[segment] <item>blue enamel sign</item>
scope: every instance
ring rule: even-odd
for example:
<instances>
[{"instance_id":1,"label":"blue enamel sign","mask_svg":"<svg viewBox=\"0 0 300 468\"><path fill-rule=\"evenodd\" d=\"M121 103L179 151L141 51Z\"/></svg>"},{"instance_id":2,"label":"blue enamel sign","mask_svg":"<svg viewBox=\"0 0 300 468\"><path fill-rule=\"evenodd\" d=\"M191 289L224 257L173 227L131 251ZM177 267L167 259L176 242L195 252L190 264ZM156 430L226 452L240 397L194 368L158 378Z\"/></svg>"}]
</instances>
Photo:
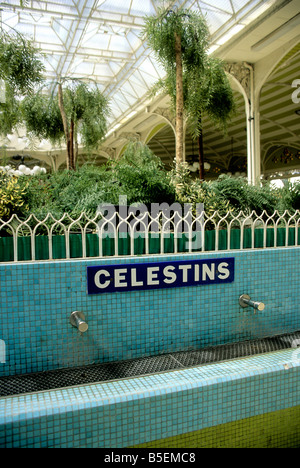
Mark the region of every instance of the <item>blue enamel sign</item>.
<instances>
[{"instance_id":1,"label":"blue enamel sign","mask_svg":"<svg viewBox=\"0 0 300 468\"><path fill-rule=\"evenodd\" d=\"M110 293L127 291L196 286L212 284L230 283L234 281L234 258L216 258L218 259L174 261L166 262L125 264L94 266L87 267L87 286L88 294Z\"/></svg>"}]
</instances>

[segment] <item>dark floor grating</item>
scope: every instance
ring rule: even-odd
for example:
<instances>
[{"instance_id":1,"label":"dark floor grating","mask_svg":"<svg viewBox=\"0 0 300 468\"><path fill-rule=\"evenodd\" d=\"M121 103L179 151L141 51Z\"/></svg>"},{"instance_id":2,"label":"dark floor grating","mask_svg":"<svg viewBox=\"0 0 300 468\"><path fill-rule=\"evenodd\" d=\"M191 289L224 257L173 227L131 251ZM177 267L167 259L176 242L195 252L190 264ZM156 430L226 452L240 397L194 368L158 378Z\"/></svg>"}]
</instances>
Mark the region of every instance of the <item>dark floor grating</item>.
<instances>
[{"instance_id":1,"label":"dark floor grating","mask_svg":"<svg viewBox=\"0 0 300 468\"><path fill-rule=\"evenodd\" d=\"M14 376L0 377L0 396L4 396L21 394L79 385L139 376L211 363L291 348L293 341L300 342L300 331L273 337L206 348L195 351L179 352L157 356L141 358L117 362L90 365L81 367L55 370Z\"/></svg>"}]
</instances>

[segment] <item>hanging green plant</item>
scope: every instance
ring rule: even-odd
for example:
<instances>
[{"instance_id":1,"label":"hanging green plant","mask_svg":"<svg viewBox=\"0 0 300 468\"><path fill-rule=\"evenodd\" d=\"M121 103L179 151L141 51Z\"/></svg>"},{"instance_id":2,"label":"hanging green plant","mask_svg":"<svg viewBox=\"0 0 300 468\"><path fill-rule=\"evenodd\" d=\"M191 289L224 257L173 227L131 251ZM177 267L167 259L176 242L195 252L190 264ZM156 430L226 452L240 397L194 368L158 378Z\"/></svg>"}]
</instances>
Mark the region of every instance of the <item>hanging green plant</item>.
<instances>
[{"instance_id":1,"label":"hanging green plant","mask_svg":"<svg viewBox=\"0 0 300 468\"><path fill-rule=\"evenodd\" d=\"M27 130L31 134L42 140L43 139L49 139L52 144L58 143L62 140L64 135L62 121L58 105L57 100L52 99L48 96L41 93L37 93L26 97L23 101L21 107Z\"/></svg>"},{"instance_id":2,"label":"hanging green plant","mask_svg":"<svg viewBox=\"0 0 300 468\"><path fill-rule=\"evenodd\" d=\"M19 103L15 98L13 91L10 86L6 83L4 83L4 87L5 97L4 101L0 102L0 135L5 137L8 134L12 133L12 129L15 128L21 119L21 115Z\"/></svg>"},{"instance_id":3,"label":"hanging green plant","mask_svg":"<svg viewBox=\"0 0 300 468\"><path fill-rule=\"evenodd\" d=\"M34 46L32 41L28 40L21 34L16 32L6 33L3 30L0 34L0 77L2 92L0 106L0 135L5 136L13 131L22 120L22 115L20 109L20 97L33 93L35 86L39 85L43 79L44 66L42 60L42 55L39 50Z\"/></svg>"},{"instance_id":4,"label":"hanging green plant","mask_svg":"<svg viewBox=\"0 0 300 468\"><path fill-rule=\"evenodd\" d=\"M3 79L11 88L16 95L21 95L33 92L35 86L43 80L44 66L41 59L42 55L39 49L34 46L32 41L25 38L23 35L15 33L9 34L2 32L0 36L0 79Z\"/></svg>"},{"instance_id":5,"label":"hanging green plant","mask_svg":"<svg viewBox=\"0 0 300 468\"><path fill-rule=\"evenodd\" d=\"M53 143L60 143L64 138L67 146L67 169L75 169L78 153L78 145L79 135L81 138L81 142L87 151L96 148L105 136L107 129L107 117L109 114L109 104L108 100L100 91L97 87L89 87L87 84L75 79L71 80L64 79L56 83L57 93L54 92L50 95L42 94L42 90L38 93L27 96L22 103L22 110L24 121L28 130L35 136L39 138L49 139Z\"/></svg>"}]
</instances>

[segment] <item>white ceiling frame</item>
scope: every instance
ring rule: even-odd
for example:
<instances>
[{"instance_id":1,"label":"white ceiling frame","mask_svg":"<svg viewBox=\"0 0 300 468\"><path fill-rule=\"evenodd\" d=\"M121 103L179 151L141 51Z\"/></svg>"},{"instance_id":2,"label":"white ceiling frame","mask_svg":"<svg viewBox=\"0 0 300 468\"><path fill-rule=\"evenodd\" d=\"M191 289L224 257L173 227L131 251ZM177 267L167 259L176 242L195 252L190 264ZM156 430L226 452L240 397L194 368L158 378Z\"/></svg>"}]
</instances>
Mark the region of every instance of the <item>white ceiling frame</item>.
<instances>
[{"instance_id":1,"label":"white ceiling frame","mask_svg":"<svg viewBox=\"0 0 300 468\"><path fill-rule=\"evenodd\" d=\"M55 80L59 77L75 77L77 69L80 76L76 76L87 81L96 81L104 94L110 99L112 105L111 128L124 122L128 116L149 102L149 92L152 85L163 73L149 49L139 36L144 24L145 13L139 14L138 10L157 11L158 0L141 0L141 7L134 11L133 2L122 2L90 0L70 1L68 6L66 0L31 0L25 8L20 7L19 0L4 0L0 5L9 23L14 26L17 20L16 30L21 22L33 31L35 44L49 56L48 64L46 59L47 79ZM273 5L274 0L242 0L234 10L234 1L228 0L227 10L220 1L206 0L199 2L195 0L172 0L169 6L181 8L200 8L207 13L214 30L212 38L215 43L238 24L247 24L247 17L262 8L264 4ZM47 42L47 37L42 28L52 28L49 35L50 41L58 40L55 44ZM113 48L109 48L109 38L118 38ZM149 70L141 67L144 60L150 60ZM215 20L214 13L226 14L223 20L221 16ZM96 47L99 35L99 48ZM138 90L135 94L135 82ZM42 36L38 37L41 30ZM122 39L126 42L122 45Z\"/></svg>"}]
</instances>

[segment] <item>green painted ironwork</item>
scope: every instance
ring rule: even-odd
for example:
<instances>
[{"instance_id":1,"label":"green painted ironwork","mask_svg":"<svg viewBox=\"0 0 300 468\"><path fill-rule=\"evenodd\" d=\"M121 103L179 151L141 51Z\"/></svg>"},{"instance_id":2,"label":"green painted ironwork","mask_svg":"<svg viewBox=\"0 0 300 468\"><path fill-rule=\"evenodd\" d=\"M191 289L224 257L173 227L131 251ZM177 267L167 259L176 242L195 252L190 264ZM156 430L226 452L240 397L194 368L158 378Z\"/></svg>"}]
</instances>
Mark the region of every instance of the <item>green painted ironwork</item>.
<instances>
[{"instance_id":1,"label":"green painted ironwork","mask_svg":"<svg viewBox=\"0 0 300 468\"><path fill-rule=\"evenodd\" d=\"M193 250L193 254L200 251L212 251L237 250L255 248L283 247L300 245L300 228L298 228L298 243L296 243L296 228L267 228L264 246L264 229L245 229L241 246L241 230L233 228L230 232L230 241L228 237L228 230L210 231L206 231L204 249ZM107 236L102 239L102 256L99 251L99 238L97 234L89 233L85 236L86 246L86 258L115 256L142 255L146 254L146 242L144 237L138 236L133 241L133 250L132 252L130 235L120 235L116 246L115 239ZM149 246L149 254L175 253L175 246L177 241L177 253L189 252L188 236L183 234L181 238L174 241L174 234L170 233L163 238L163 249L160 235L150 233L148 238ZM14 261L14 246L13 237L0 237L0 262L9 262ZM35 260L46 260L50 259L49 250L49 236L36 236L34 244L35 250ZM31 237L18 237L18 261L31 261L33 257ZM54 260L67 258L66 237L57 235L52 237L52 256ZM82 234L69 234L70 258L83 258Z\"/></svg>"}]
</instances>

